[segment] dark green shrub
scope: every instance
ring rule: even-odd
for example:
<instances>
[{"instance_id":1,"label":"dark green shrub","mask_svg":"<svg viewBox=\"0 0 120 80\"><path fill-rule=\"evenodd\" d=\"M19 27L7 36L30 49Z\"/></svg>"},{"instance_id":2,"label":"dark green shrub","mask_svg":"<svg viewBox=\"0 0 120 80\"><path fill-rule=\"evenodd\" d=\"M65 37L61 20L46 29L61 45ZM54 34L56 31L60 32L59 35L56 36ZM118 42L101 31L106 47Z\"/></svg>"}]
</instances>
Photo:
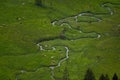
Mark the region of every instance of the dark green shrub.
<instances>
[{"instance_id":1,"label":"dark green shrub","mask_svg":"<svg viewBox=\"0 0 120 80\"><path fill-rule=\"evenodd\" d=\"M94 75L91 69L88 69L86 72L84 79L85 80L96 80Z\"/></svg>"},{"instance_id":2,"label":"dark green shrub","mask_svg":"<svg viewBox=\"0 0 120 80\"><path fill-rule=\"evenodd\" d=\"M41 0L35 0L35 4L38 6L42 6L41 7L43 6L43 1Z\"/></svg>"},{"instance_id":3,"label":"dark green shrub","mask_svg":"<svg viewBox=\"0 0 120 80\"><path fill-rule=\"evenodd\" d=\"M113 75L113 76L112 80L118 80L118 77L116 73Z\"/></svg>"}]
</instances>

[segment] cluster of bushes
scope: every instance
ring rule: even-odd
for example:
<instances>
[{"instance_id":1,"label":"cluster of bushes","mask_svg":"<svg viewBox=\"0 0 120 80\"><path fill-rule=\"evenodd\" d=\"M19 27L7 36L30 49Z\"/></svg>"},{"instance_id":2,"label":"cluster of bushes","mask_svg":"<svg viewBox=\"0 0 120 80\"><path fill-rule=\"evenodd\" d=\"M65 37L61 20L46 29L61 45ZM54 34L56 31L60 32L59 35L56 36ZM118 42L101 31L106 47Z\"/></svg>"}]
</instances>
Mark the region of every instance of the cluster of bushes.
<instances>
[{"instance_id":1,"label":"cluster of bushes","mask_svg":"<svg viewBox=\"0 0 120 80\"><path fill-rule=\"evenodd\" d=\"M85 80L96 80L94 74L91 69L88 69L86 72L84 79ZM99 78L99 80L111 80L108 76L106 73L106 75L102 74L101 75ZM119 80L117 74L115 72L112 78L112 80L118 80Z\"/></svg>"}]
</instances>

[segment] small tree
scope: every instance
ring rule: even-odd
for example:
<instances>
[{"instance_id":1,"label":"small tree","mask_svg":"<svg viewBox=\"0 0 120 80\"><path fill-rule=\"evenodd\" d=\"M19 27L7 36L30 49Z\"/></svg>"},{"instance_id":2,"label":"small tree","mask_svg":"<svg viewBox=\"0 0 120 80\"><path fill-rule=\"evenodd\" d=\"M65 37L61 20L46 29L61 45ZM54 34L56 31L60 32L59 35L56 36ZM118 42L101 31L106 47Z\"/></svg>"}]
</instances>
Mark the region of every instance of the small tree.
<instances>
[{"instance_id":1,"label":"small tree","mask_svg":"<svg viewBox=\"0 0 120 80\"><path fill-rule=\"evenodd\" d=\"M105 80L110 80L107 74L105 76Z\"/></svg>"},{"instance_id":2,"label":"small tree","mask_svg":"<svg viewBox=\"0 0 120 80\"><path fill-rule=\"evenodd\" d=\"M107 74L104 76L102 73L99 79L100 80L110 80Z\"/></svg>"},{"instance_id":3,"label":"small tree","mask_svg":"<svg viewBox=\"0 0 120 80\"><path fill-rule=\"evenodd\" d=\"M88 69L86 72L84 79L85 80L95 80L95 77L91 69Z\"/></svg>"},{"instance_id":4,"label":"small tree","mask_svg":"<svg viewBox=\"0 0 120 80\"><path fill-rule=\"evenodd\" d=\"M99 79L100 80L106 80L104 75L102 73Z\"/></svg>"},{"instance_id":5,"label":"small tree","mask_svg":"<svg viewBox=\"0 0 120 80\"><path fill-rule=\"evenodd\" d=\"M112 80L118 80L118 77L116 73L113 75L113 76Z\"/></svg>"}]
</instances>

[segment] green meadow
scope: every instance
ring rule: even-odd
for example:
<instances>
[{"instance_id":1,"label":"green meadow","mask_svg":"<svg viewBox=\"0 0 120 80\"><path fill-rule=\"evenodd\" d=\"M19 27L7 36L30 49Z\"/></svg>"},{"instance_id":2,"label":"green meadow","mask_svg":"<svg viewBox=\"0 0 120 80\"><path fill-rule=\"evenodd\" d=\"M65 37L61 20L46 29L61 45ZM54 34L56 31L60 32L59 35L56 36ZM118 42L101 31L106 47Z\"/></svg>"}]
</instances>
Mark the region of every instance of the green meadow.
<instances>
[{"instance_id":1,"label":"green meadow","mask_svg":"<svg viewBox=\"0 0 120 80\"><path fill-rule=\"evenodd\" d=\"M34 0L0 0L0 80L79 80L84 80L85 73L88 68L92 69L95 76L96 80L99 80L100 74L108 74L110 80L115 72L118 75L120 80L120 0L42 0L42 6L36 5ZM70 79L65 79L65 77L69 78Z\"/></svg>"}]
</instances>

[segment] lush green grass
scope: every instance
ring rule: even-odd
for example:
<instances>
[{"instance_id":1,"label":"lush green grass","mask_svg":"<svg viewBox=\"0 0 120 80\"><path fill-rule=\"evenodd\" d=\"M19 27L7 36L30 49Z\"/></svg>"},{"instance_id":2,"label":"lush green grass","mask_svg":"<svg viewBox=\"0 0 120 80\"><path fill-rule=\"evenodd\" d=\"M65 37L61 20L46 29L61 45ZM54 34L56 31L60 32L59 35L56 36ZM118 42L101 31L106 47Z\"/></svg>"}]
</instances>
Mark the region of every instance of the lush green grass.
<instances>
[{"instance_id":1,"label":"lush green grass","mask_svg":"<svg viewBox=\"0 0 120 80\"><path fill-rule=\"evenodd\" d=\"M79 22L82 21L92 21L97 20L90 17L79 17L78 22L76 22L73 18L69 18L69 17L77 14L83 12L89 11L95 13L104 13L109 12L100 6L101 3L106 2L119 3L119 0L90 0L92 1L86 0L47 0L43 1L44 7L39 7L34 4L34 0L0 0L0 56L0 80L16 80L16 75L22 80L51 80L51 71L48 66L52 65L56 65L60 59L64 58L65 54L65 46L69 47L69 59L63 62L60 67L54 69L54 73L57 80L63 80L64 70L67 67L70 79L71 80L82 80L87 68L91 68L95 74L97 80L101 74L101 73L108 74L111 78L115 72L120 76L120 68L119 70L120 64L120 25L120 5L113 5L109 4L108 6L114 11L114 15L96 15L96 17L102 18L102 22L87 23L89 22ZM62 27L58 25L62 23L62 21L68 22L72 27L74 29L69 29L67 25ZM43 40L47 40L49 41L44 41L40 43L46 51L39 50L39 48L36 44ZM58 19L63 19L61 22L54 26L50 23L55 20L60 20ZM63 29L67 29L64 35L67 39L61 39L60 37L63 33ZM101 38L95 38L97 37L97 33L101 34ZM53 46L57 49L55 51L51 50ZM22 74L21 75L21 70L28 71ZM84 31L83 33L79 34L78 30ZM70 39L79 39L77 40L68 40ZM54 39L50 41L49 39Z\"/></svg>"}]
</instances>

